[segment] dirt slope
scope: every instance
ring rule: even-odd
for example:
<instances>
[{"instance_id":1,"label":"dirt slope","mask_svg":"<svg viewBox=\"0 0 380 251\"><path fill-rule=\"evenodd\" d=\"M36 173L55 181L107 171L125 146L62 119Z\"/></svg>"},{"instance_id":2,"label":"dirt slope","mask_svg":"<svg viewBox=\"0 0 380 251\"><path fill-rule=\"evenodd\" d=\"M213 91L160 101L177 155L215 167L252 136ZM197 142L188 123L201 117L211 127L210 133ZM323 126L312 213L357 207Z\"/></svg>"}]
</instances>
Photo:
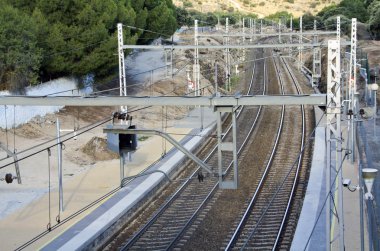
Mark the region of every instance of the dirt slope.
<instances>
[{"instance_id":1,"label":"dirt slope","mask_svg":"<svg viewBox=\"0 0 380 251\"><path fill-rule=\"evenodd\" d=\"M173 0L174 4L179 7L188 6L193 6L187 9L194 9L202 12L227 11L237 11L247 13L255 13L261 18L268 15L275 13L279 11L287 11L291 13L297 17L305 13L309 12L315 14L321 10L326 6L331 4L339 2L339 0L324 0L320 1L316 0L271 0L269 1L259 0L190 0Z\"/></svg>"}]
</instances>

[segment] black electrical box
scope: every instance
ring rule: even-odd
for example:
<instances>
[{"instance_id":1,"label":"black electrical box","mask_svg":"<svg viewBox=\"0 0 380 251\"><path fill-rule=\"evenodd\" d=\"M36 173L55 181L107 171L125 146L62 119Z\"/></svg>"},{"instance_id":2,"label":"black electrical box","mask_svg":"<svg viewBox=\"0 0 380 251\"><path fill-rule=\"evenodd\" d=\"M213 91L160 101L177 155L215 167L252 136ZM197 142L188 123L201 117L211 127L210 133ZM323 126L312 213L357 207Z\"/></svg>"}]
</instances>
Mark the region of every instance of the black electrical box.
<instances>
[{"instance_id":1,"label":"black electrical box","mask_svg":"<svg viewBox=\"0 0 380 251\"><path fill-rule=\"evenodd\" d=\"M135 134L119 134L119 150L122 151L135 151L137 148L137 135ZM136 125L132 125L127 128L129 129L136 129Z\"/></svg>"},{"instance_id":2,"label":"black electrical box","mask_svg":"<svg viewBox=\"0 0 380 251\"><path fill-rule=\"evenodd\" d=\"M116 152L120 154L122 152L131 152L137 150L137 135L135 134L125 134L111 133L107 133L107 143L108 147L111 151ZM124 128L126 129L136 129L136 125L132 125L127 127ZM107 125L107 128L112 129L115 127L112 125Z\"/></svg>"}]
</instances>

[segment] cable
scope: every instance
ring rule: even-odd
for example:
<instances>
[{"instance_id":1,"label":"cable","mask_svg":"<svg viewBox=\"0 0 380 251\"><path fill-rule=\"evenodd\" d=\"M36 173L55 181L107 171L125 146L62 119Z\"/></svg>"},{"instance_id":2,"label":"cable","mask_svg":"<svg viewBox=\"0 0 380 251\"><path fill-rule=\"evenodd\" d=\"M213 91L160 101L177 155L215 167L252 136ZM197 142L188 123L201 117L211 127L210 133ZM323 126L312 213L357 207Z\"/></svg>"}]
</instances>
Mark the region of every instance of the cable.
<instances>
[{"instance_id":1,"label":"cable","mask_svg":"<svg viewBox=\"0 0 380 251\"><path fill-rule=\"evenodd\" d=\"M56 52L51 54L45 55L44 58L48 58L53 56L58 55L64 54L70 52L76 51L90 47L94 45L96 45L109 41L109 39L105 39L107 40L103 40L95 43L88 44L82 47L78 47L65 51Z\"/></svg>"},{"instance_id":2,"label":"cable","mask_svg":"<svg viewBox=\"0 0 380 251\"><path fill-rule=\"evenodd\" d=\"M49 221L47 226L47 230L50 231L51 231L51 181L50 166L50 162L51 152L50 148L47 149L48 157L48 178L48 209Z\"/></svg>"},{"instance_id":3,"label":"cable","mask_svg":"<svg viewBox=\"0 0 380 251\"><path fill-rule=\"evenodd\" d=\"M16 153L16 147L15 149L16 145L16 134L15 129L16 125L15 120L15 113L16 107L14 104L14 109L13 114L14 112L13 117L14 121L13 122L13 132L14 140L13 144L14 142L13 148L13 152Z\"/></svg>"},{"instance_id":4,"label":"cable","mask_svg":"<svg viewBox=\"0 0 380 251\"><path fill-rule=\"evenodd\" d=\"M308 238L308 240L303 250L306 251L307 248L313 233L315 229L321 215L326 203L328 198L331 196L330 194L333 189L337 177L342 168L345 158L347 157L349 153L346 152L343 158L339 168L335 176L334 181L331 185L329 192L325 199L322 207L315 222L312 230Z\"/></svg>"},{"instance_id":5,"label":"cable","mask_svg":"<svg viewBox=\"0 0 380 251\"><path fill-rule=\"evenodd\" d=\"M7 105L4 105L5 119L5 124L6 140L6 146L8 150L9 148L9 144L8 135L7 120L7 114L6 109L7 111Z\"/></svg>"},{"instance_id":6,"label":"cable","mask_svg":"<svg viewBox=\"0 0 380 251\"><path fill-rule=\"evenodd\" d=\"M172 36L167 34L166 34L153 31L141 28L135 27L136 26L123 25L123 26L133 29L141 30L142 31L151 33L161 35L168 37Z\"/></svg>"},{"instance_id":7,"label":"cable","mask_svg":"<svg viewBox=\"0 0 380 251\"><path fill-rule=\"evenodd\" d=\"M164 106L161 106L161 127L162 129L160 130L164 131ZM162 137L162 157L164 157L166 153L165 145L164 145L166 140Z\"/></svg>"},{"instance_id":8,"label":"cable","mask_svg":"<svg viewBox=\"0 0 380 251\"><path fill-rule=\"evenodd\" d=\"M56 229L67 222L71 220L82 213L86 211L97 204L101 202L108 197L117 192L123 187L126 185L124 184L123 186L119 186L89 204L77 211L53 226L51 226L50 230L48 230L44 231L30 240L15 249L16 250L18 251L24 249L30 245L43 237L51 232L51 231ZM142 173L156 164L161 160L161 157L160 157L145 169L140 172L141 173ZM132 181L133 179L129 180Z\"/></svg>"},{"instance_id":9,"label":"cable","mask_svg":"<svg viewBox=\"0 0 380 251\"><path fill-rule=\"evenodd\" d=\"M260 217L251 233L249 235L247 239L242 248L243 249L244 249L252 237L264 217L264 216L268 210L282 188L290 174L293 170L297 163L299 159L310 142L317 127L318 127L324 116L324 114L322 114L319 120L314 128L308 137L305 144L301 150L300 150L296 159L293 163L292 166L281 183L281 184L277 189L266 208L263 211L260 216Z\"/></svg>"},{"instance_id":10,"label":"cable","mask_svg":"<svg viewBox=\"0 0 380 251\"><path fill-rule=\"evenodd\" d=\"M49 148L54 147L67 141L74 138L75 137L91 130L112 120L111 118L108 118L96 124L89 127L81 132L77 133L77 135L75 136L71 136L66 139L61 141L61 143L55 143L49 146L37 151L33 153L18 159L2 166L0 166L0 169L4 169L3 168L21 161L32 156L33 156L46 150ZM46 142L30 148L26 150L33 150L32 149L57 139L58 138L56 138ZM62 136L61 137L67 136L68 135L72 133L69 133ZM25 150L21 152L17 154L27 151Z\"/></svg>"},{"instance_id":11,"label":"cable","mask_svg":"<svg viewBox=\"0 0 380 251\"><path fill-rule=\"evenodd\" d=\"M53 230L57 229L59 227L87 210L100 202L101 202L108 197L120 190L121 188L119 185L118 187L104 195L92 202L86 206L67 217L53 226L51 226L51 230L47 230L41 233L22 245L15 249L17 251L22 250L51 232Z\"/></svg>"},{"instance_id":12,"label":"cable","mask_svg":"<svg viewBox=\"0 0 380 251\"><path fill-rule=\"evenodd\" d=\"M87 126L81 129L85 129L81 132L77 133L77 135L71 136L64 140L62 140L62 143L93 129L94 128L106 123L112 120L111 118L107 118L100 121ZM38 151L18 159L19 160L15 161L9 163L2 166L0 166L0 169L16 163L20 161L35 155L49 148L56 146L59 143L55 143L51 145ZM19 155L28 151L33 150L33 149L44 145L57 140L57 136L55 138L26 149L17 153L17 155ZM151 106L147 106L145 107L140 108L127 112L129 113L133 113L142 110L147 109L153 107ZM68 133L63 135L62 134L61 138L69 135L72 133ZM175 92L175 88L174 90L163 95L166 95ZM208 87L212 85L209 85L202 88L203 89ZM190 94L195 92L195 91L188 93Z\"/></svg>"}]
</instances>

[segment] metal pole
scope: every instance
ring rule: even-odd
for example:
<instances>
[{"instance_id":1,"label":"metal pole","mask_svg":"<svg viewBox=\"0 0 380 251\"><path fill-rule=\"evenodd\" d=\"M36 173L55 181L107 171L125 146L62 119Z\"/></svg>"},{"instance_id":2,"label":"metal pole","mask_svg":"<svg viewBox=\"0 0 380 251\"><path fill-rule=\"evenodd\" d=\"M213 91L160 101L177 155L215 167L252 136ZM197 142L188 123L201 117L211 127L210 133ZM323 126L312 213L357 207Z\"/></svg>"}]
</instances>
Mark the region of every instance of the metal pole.
<instances>
[{"instance_id":1,"label":"metal pole","mask_svg":"<svg viewBox=\"0 0 380 251\"><path fill-rule=\"evenodd\" d=\"M293 32L293 18L291 15L290 19L291 17L290 22L290 32Z\"/></svg>"},{"instance_id":2,"label":"metal pole","mask_svg":"<svg viewBox=\"0 0 380 251\"><path fill-rule=\"evenodd\" d=\"M173 78L173 50L175 49L171 49L171 65L170 63L171 67L171 78ZM172 44L174 44L174 34L172 37Z\"/></svg>"},{"instance_id":3,"label":"metal pole","mask_svg":"<svg viewBox=\"0 0 380 251\"><path fill-rule=\"evenodd\" d=\"M165 58L165 76L167 79L168 75L168 55L167 50L164 50Z\"/></svg>"},{"instance_id":4,"label":"metal pole","mask_svg":"<svg viewBox=\"0 0 380 251\"><path fill-rule=\"evenodd\" d=\"M342 171L340 167L342 163L342 144L341 121L341 107L340 70L340 43L336 40L328 40L328 55L327 90L326 123L326 181L326 187L328 200L326 202L326 250L331 250L331 195L331 169L332 163L331 152L332 140L336 141L335 148L336 155L335 170L337 172L338 182L338 193L339 207L338 211L339 217L339 246L341 251L344 251L344 231L343 208L343 199L342 195L343 191L342 186Z\"/></svg>"},{"instance_id":5,"label":"metal pole","mask_svg":"<svg viewBox=\"0 0 380 251\"><path fill-rule=\"evenodd\" d=\"M196 48L195 49L194 65L193 69L194 73L195 91L195 96L199 96L199 70L200 72L199 63L199 49L196 47L199 45L198 38L198 20L195 20L194 33L194 40Z\"/></svg>"},{"instance_id":6,"label":"metal pole","mask_svg":"<svg viewBox=\"0 0 380 251\"><path fill-rule=\"evenodd\" d=\"M135 129L129 129L124 125L120 126L113 126L113 128L104 128L103 131L105 133L126 134L136 134L153 135L157 135L164 138L175 147L178 149L191 159L198 165L203 168L209 173L213 173L211 168L205 163L192 153L183 146L183 145L176 141L173 137L168 134L167 133L155 130Z\"/></svg>"},{"instance_id":7,"label":"metal pole","mask_svg":"<svg viewBox=\"0 0 380 251\"><path fill-rule=\"evenodd\" d=\"M125 153L123 152L121 152L120 157L120 182L121 186L123 185L123 181L125 176L124 170L126 169L124 168L125 162Z\"/></svg>"},{"instance_id":8,"label":"metal pole","mask_svg":"<svg viewBox=\"0 0 380 251\"><path fill-rule=\"evenodd\" d=\"M229 91L230 85L230 76L231 72L230 71L230 63L229 56L230 58L229 48L226 48L226 90ZM229 31L229 20L230 19L226 18L226 35L227 33L226 40L226 45L230 44L229 43L229 39L228 35Z\"/></svg>"},{"instance_id":9,"label":"metal pole","mask_svg":"<svg viewBox=\"0 0 380 251\"><path fill-rule=\"evenodd\" d=\"M125 65L124 54L123 45L124 47L123 40L123 33L122 24L120 23L117 24L118 36L118 45L119 65L119 72L120 92L120 96L127 96L126 80ZM123 112L127 112L127 106L120 106L121 111Z\"/></svg>"},{"instance_id":10,"label":"metal pole","mask_svg":"<svg viewBox=\"0 0 380 251\"><path fill-rule=\"evenodd\" d=\"M216 111L217 128L217 132L218 138L217 137L218 145L217 153L218 155L218 167L219 181L220 185L223 181L222 157L222 147L221 149L222 141L222 127L221 114L222 113L217 110Z\"/></svg>"},{"instance_id":11,"label":"metal pole","mask_svg":"<svg viewBox=\"0 0 380 251\"><path fill-rule=\"evenodd\" d=\"M281 29L282 25L282 22L280 18L279 20L279 43L282 43L281 36L281 31L282 27Z\"/></svg>"},{"instance_id":12,"label":"metal pole","mask_svg":"<svg viewBox=\"0 0 380 251\"><path fill-rule=\"evenodd\" d=\"M237 151L237 136L236 138L237 132L236 114L236 113L233 109L232 114L232 120L233 138L233 158L234 164L233 162L234 170L234 183L236 186L237 189L238 179L238 168Z\"/></svg>"},{"instance_id":13,"label":"metal pole","mask_svg":"<svg viewBox=\"0 0 380 251\"><path fill-rule=\"evenodd\" d=\"M200 131L203 131L204 125L204 107L202 106L200 107L201 111L201 124Z\"/></svg>"},{"instance_id":14,"label":"metal pole","mask_svg":"<svg viewBox=\"0 0 380 251\"><path fill-rule=\"evenodd\" d=\"M349 71L350 75L349 79L350 83L349 88L351 104L350 108L352 109L355 114L354 107L354 96L356 92L356 56L357 40L356 33L357 31L356 26L357 22L356 18L352 18L351 42L351 46L350 65L350 69ZM354 122L352 118L351 123L351 134L350 132L351 140L351 145L350 147L352 151L351 158L351 163L354 163L355 159L355 137L354 139L355 133Z\"/></svg>"},{"instance_id":15,"label":"metal pole","mask_svg":"<svg viewBox=\"0 0 380 251\"><path fill-rule=\"evenodd\" d=\"M151 83L150 84L150 92L151 94L149 95L153 96L153 86L154 84L153 79L154 75L153 74L153 70L151 70L150 75L151 75L150 78Z\"/></svg>"},{"instance_id":16,"label":"metal pole","mask_svg":"<svg viewBox=\"0 0 380 251\"><path fill-rule=\"evenodd\" d=\"M303 63L302 60L303 60L302 57L303 57L302 53L303 47L301 46L302 42L302 15L300 18L300 25L299 29L300 27L299 38L299 45L300 43L299 50L299 70L303 69L302 68Z\"/></svg>"},{"instance_id":17,"label":"metal pole","mask_svg":"<svg viewBox=\"0 0 380 251\"><path fill-rule=\"evenodd\" d=\"M376 139L376 127L377 111L377 92L375 89L374 94L374 136Z\"/></svg>"},{"instance_id":18,"label":"metal pole","mask_svg":"<svg viewBox=\"0 0 380 251\"><path fill-rule=\"evenodd\" d=\"M345 251L344 230L344 224L343 191L343 187L342 183L343 179L343 173L342 168L339 167L342 165L342 143L341 118L341 113L336 115L336 123L337 135L334 135L337 137L336 142L336 159L335 168L338 173L338 178L339 210L339 245L340 251ZM337 71L339 72L338 76L339 82L339 87L340 85L340 47L338 47L338 52L337 63L336 67L338 68ZM341 90L338 86L339 101L341 96ZM340 103L338 106L340 111L341 111Z\"/></svg>"},{"instance_id":19,"label":"metal pole","mask_svg":"<svg viewBox=\"0 0 380 251\"><path fill-rule=\"evenodd\" d=\"M331 193L330 189L331 185L331 134L330 130L327 126L326 129L326 145L327 143L326 150L326 195L328 198L326 202L326 251L330 251L331 249L331 237L330 239L331 233Z\"/></svg>"},{"instance_id":20,"label":"metal pole","mask_svg":"<svg viewBox=\"0 0 380 251\"><path fill-rule=\"evenodd\" d=\"M215 61L215 94L217 97L218 93L218 68L217 61Z\"/></svg>"},{"instance_id":21,"label":"metal pole","mask_svg":"<svg viewBox=\"0 0 380 251\"><path fill-rule=\"evenodd\" d=\"M252 41L252 27L253 27L252 23L252 19L251 18L247 19L249 20L248 24L249 28L249 32L250 36L249 35L250 44Z\"/></svg>"},{"instance_id":22,"label":"metal pole","mask_svg":"<svg viewBox=\"0 0 380 251\"><path fill-rule=\"evenodd\" d=\"M368 81L367 77L365 79L365 105L367 105L368 95ZM367 71L366 72L366 76L367 76Z\"/></svg>"},{"instance_id":23,"label":"metal pole","mask_svg":"<svg viewBox=\"0 0 380 251\"><path fill-rule=\"evenodd\" d=\"M59 208L60 212L63 212L63 193L62 174L62 147L60 137L60 125L58 117L56 122L57 126L57 147L58 165L58 172L59 190Z\"/></svg>"},{"instance_id":24,"label":"metal pole","mask_svg":"<svg viewBox=\"0 0 380 251\"><path fill-rule=\"evenodd\" d=\"M363 164L359 163L359 196L360 214L360 233L361 247L361 251L364 251L364 217L363 202L364 204L363 198L364 186L362 178L362 165ZM361 122L360 123L361 125Z\"/></svg>"},{"instance_id":25,"label":"metal pole","mask_svg":"<svg viewBox=\"0 0 380 251\"><path fill-rule=\"evenodd\" d=\"M245 18L243 18L242 21L242 43L244 46L245 40Z\"/></svg>"}]
</instances>

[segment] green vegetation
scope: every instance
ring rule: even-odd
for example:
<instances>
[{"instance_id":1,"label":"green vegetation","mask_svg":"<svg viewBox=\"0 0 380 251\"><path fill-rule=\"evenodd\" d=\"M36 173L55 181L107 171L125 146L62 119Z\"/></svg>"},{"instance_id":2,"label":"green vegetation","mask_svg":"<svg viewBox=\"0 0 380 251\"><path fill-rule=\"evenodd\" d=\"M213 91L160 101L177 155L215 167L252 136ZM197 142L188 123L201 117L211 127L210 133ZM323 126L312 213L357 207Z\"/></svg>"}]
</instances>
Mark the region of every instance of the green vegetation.
<instances>
[{"instance_id":1,"label":"green vegetation","mask_svg":"<svg viewBox=\"0 0 380 251\"><path fill-rule=\"evenodd\" d=\"M348 34L350 33L351 18L357 18L359 22L368 23L368 27L373 36L378 39L380 38L380 0L344 0L337 4L333 4L324 8L315 16L309 13L303 14L303 27L307 29L312 29L313 27L314 20L317 20L318 28L335 29L336 27L336 17L341 16L341 27L342 31ZM266 19L278 21L281 18L287 20L289 26L291 14L287 12L278 12L267 17ZM299 26L299 18L293 20L293 27L298 28Z\"/></svg>"},{"instance_id":2,"label":"green vegetation","mask_svg":"<svg viewBox=\"0 0 380 251\"><path fill-rule=\"evenodd\" d=\"M0 88L19 89L27 85L35 84L38 79L42 80L64 76L72 76L80 78L92 73L96 79L103 78L115 72L118 64L116 53L117 49L117 33L116 24L120 22L127 26L137 27L142 29L124 28L124 44L146 43L160 35L156 33L171 35L177 27L175 8L171 0L34 0L0 0ZM152 33L141 29L157 32Z\"/></svg>"},{"instance_id":3,"label":"green vegetation","mask_svg":"<svg viewBox=\"0 0 380 251\"><path fill-rule=\"evenodd\" d=\"M230 89L236 89L237 85L238 86L240 79L239 75L234 75L232 76L231 77L231 84Z\"/></svg>"},{"instance_id":4,"label":"green vegetation","mask_svg":"<svg viewBox=\"0 0 380 251\"><path fill-rule=\"evenodd\" d=\"M229 24L233 25L238 23L242 18L252 18L256 19L258 15L252 14L244 14L237 12L228 13L226 12L204 13L194 10L188 10L181 8L177 8L176 12L177 14L177 19L178 25L182 26L185 25L190 26L194 25L194 20L198 20L200 23L200 25L208 25L206 26L216 25L218 21L218 16L221 24L225 26L225 20L228 16L229 20Z\"/></svg>"},{"instance_id":5,"label":"green vegetation","mask_svg":"<svg viewBox=\"0 0 380 251\"><path fill-rule=\"evenodd\" d=\"M142 141L141 142L145 141L151 137L149 136L139 136L138 139L138 141Z\"/></svg>"},{"instance_id":6,"label":"green vegetation","mask_svg":"<svg viewBox=\"0 0 380 251\"><path fill-rule=\"evenodd\" d=\"M368 22L370 30L371 31L373 36L374 36L378 39L380 39L380 1L374 1L368 6L369 18Z\"/></svg>"}]
</instances>

